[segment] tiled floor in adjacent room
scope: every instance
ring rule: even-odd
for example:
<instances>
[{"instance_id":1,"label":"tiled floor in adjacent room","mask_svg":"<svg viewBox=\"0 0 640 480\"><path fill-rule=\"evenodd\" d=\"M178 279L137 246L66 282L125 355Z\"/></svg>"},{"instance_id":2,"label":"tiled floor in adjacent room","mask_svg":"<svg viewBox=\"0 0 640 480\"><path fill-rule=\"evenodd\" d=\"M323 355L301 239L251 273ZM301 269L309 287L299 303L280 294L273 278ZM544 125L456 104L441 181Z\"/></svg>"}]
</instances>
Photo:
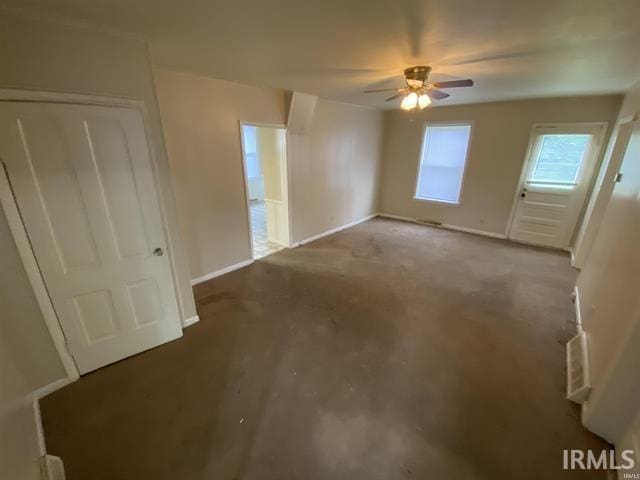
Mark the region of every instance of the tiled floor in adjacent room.
<instances>
[{"instance_id":1,"label":"tiled floor in adjacent room","mask_svg":"<svg viewBox=\"0 0 640 480\"><path fill-rule=\"evenodd\" d=\"M267 237L266 207L264 201L251 201L251 220L253 239L253 244L254 258L259 259L283 249L284 247L269 241Z\"/></svg>"}]
</instances>

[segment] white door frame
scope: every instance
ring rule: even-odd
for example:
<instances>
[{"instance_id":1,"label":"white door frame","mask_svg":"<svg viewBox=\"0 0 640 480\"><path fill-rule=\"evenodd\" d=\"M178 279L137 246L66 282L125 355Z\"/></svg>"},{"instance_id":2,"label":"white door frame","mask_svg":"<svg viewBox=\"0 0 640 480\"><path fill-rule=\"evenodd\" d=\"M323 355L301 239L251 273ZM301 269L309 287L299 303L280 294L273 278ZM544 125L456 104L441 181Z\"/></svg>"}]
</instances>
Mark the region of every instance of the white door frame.
<instances>
[{"instance_id":1,"label":"white door frame","mask_svg":"<svg viewBox=\"0 0 640 480\"><path fill-rule=\"evenodd\" d=\"M253 249L253 237L251 221L250 200L246 155L244 144L244 136L243 127L246 126L283 129L285 132L285 155L287 186L285 194L287 205L287 217L289 224L289 235L287 248L292 247L292 220L291 211L292 211L290 190L291 188L291 171L289 159L289 150L287 134L287 127L285 124L271 123L264 123L245 121L239 120L239 130L242 162L243 184L245 192L245 196L247 220L249 235L248 235L250 255L251 262L255 260Z\"/></svg>"},{"instance_id":2,"label":"white door frame","mask_svg":"<svg viewBox=\"0 0 640 480\"><path fill-rule=\"evenodd\" d=\"M594 160L588 175L590 184L593 180L593 174L596 170L602 153L602 147L608 125L608 122L595 122L563 123L560 122L556 123L539 123L533 124L530 131L528 147L525 154L520 176L517 187L514 194L511 210L505 233L505 237L512 241L516 241L511 238L511 230L514 222L520 196L522 190L526 181L530 159L530 155L536 143L536 131L542 129L559 130L563 131L568 130L591 129L596 130L595 135L596 144L593 148L593 154ZM585 202L588 198L588 191L585 197Z\"/></svg>"},{"instance_id":3,"label":"white door frame","mask_svg":"<svg viewBox=\"0 0 640 480\"><path fill-rule=\"evenodd\" d=\"M620 168L633 127L633 123L638 120L638 114L633 114L618 119L611 132L602 163L596 176L596 180L581 224L576 237L576 241L572 253L572 266L581 269L587 257L590 250L615 184L615 178Z\"/></svg>"},{"instance_id":4,"label":"white door frame","mask_svg":"<svg viewBox=\"0 0 640 480\"><path fill-rule=\"evenodd\" d=\"M0 159L0 204L5 213L13 237L27 275L48 330L66 373L69 381L75 381L80 377L76 364L67 347L64 333L50 298L43 278L16 203L4 165ZM167 218L162 193L162 188L158 176L158 169L155 153L148 128L148 115L143 101L133 99L69 93L13 89L0 89L0 102L7 101L50 103L120 107L136 109L140 112L143 121L156 192L158 196L162 225L169 257L173 281L182 327L184 327L184 316L181 296L178 288L177 271L174 261L173 246L167 227Z\"/></svg>"}]
</instances>

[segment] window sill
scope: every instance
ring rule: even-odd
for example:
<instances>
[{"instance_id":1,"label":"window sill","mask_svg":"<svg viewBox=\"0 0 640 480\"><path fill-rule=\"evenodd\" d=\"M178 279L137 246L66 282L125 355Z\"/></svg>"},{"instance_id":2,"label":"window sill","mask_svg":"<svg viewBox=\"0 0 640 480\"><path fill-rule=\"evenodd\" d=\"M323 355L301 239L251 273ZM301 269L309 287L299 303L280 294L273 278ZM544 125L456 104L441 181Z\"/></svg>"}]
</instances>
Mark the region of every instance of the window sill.
<instances>
[{"instance_id":1,"label":"window sill","mask_svg":"<svg viewBox=\"0 0 640 480\"><path fill-rule=\"evenodd\" d=\"M416 201L430 203L440 204L455 207L460 206L460 202L453 202L444 200L434 199L413 196L413 200Z\"/></svg>"}]
</instances>

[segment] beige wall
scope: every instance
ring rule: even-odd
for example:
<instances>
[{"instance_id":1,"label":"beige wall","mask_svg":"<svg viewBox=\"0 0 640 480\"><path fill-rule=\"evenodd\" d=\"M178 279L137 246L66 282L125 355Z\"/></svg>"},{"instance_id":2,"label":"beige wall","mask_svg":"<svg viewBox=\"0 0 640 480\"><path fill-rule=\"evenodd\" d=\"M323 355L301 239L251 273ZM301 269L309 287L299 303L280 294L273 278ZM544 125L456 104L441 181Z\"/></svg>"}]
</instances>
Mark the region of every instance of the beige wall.
<instances>
[{"instance_id":1,"label":"beige wall","mask_svg":"<svg viewBox=\"0 0 640 480\"><path fill-rule=\"evenodd\" d=\"M66 375L53 345L19 257L4 214L0 212L0 479L39 479L39 452L36 433L36 426L30 392Z\"/></svg>"},{"instance_id":2,"label":"beige wall","mask_svg":"<svg viewBox=\"0 0 640 480\"><path fill-rule=\"evenodd\" d=\"M288 139L292 178L289 190L292 197L293 237L296 242L358 220L377 212L378 190L381 162L381 146L383 131L383 113L377 110L318 99L310 129L303 135L289 134Z\"/></svg>"},{"instance_id":3,"label":"beige wall","mask_svg":"<svg viewBox=\"0 0 640 480\"><path fill-rule=\"evenodd\" d=\"M200 277L251 258L241 148L240 121L285 125L284 91L259 88L157 68L155 74L158 96L176 196L179 222L187 248L192 279Z\"/></svg>"},{"instance_id":4,"label":"beige wall","mask_svg":"<svg viewBox=\"0 0 640 480\"><path fill-rule=\"evenodd\" d=\"M579 268L583 267L592 247L610 197L614 179L619 170L621 157L614 147L620 130L619 125L621 121L625 121L638 112L638 105L640 105L640 82L637 82L624 97L605 155L600 170L597 175L594 188L585 210L584 220L576 236L574 251L573 265ZM622 137L626 138L626 126L621 133Z\"/></svg>"},{"instance_id":5,"label":"beige wall","mask_svg":"<svg viewBox=\"0 0 640 480\"><path fill-rule=\"evenodd\" d=\"M633 85L625 95L620 109L619 115L621 118L632 115L640 115L640 80Z\"/></svg>"},{"instance_id":6,"label":"beige wall","mask_svg":"<svg viewBox=\"0 0 640 480\"><path fill-rule=\"evenodd\" d=\"M65 371L55 348L32 290L5 217L0 208L0 336L6 339L11 339L12 346L18 354L23 353L21 360L22 369L30 387L34 390L66 376Z\"/></svg>"},{"instance_id":7,"label":"beige wall","mask_svg":"<svg viewBox=\"0 0 640 480\"><path fill-rule=\"evenodd\" d=\"M607 205L590 253L577 281L583 327L589 338L591 377L593 391L583 412L583 420L588 427L612 442L619 442L640 412L640 391L638 387L638 367L640 359L640 248L640 126L637 122L629 144L630 148L621 167L623 174L622 183L617 184ZM640 84L625 97L622 116L640 113Z\"/></svg>"},{"instance_id":8,"label":"beige wall","mask_svg":"<svg viewBox=\"0 0 640 480\"><path fill-rule=\"evenodd\" d=\"M173 255L171 259L174 268L181 313L185 319L196 314L189 278L185 252L178 231L175 206L153 81L148 55L147 46L143 43L86 29L54 24L2 15L0 19L0 56L2 63L0 70L0 87L101 95L143 100L146 108L149 132L158 167L162 203L167 217L169 239Z\"/></svg>"},{"instance_id":9,"label":"beige wall","mask_svg":"<svg viewBox=\"0 0 640 480\"><path fill-rule=\"evenodd\" d=\"M144 44L80 28L59 25L3 14L0 17L0 88L26 89L125 97L145 101L148 117L148 124L159 169L163 202L167 215L169 232L174 254L172 260L176 268L182 312L186 318L196 314L184 254L179 240L173 198L147 50ZM16 247L8 231L4 214L0 212L1 295L1 344L2 392L0 400L2 451L9 458L0 458L1 478L29 478L35 474L33 442L35 427L27 396L29 392L66 376L33 296L30 285L23 270ZM5 448L5 441L13 442L11 448Z\"/></svg>"},{"instance_id":10,"label":"beige wall","mask_svg":"<svg viewBox=\"0 0 640 480\"><path fill-rule=\"evenodd\" d=\"M41 479L39 468L40 449L38 443L36 421L34 413L31 394L33 387L31 375L32 365L26 365L22 362L28 358L21 349L25 341L3 330L6 325L10 320L4 313L0 317L0 327L4 328L0 333L0 478L4 479L35 480Z\"/></svg>"},{"instance_id":11,"label":"beige wall","mask_svg":"<svg viewBox=\"0 0 640 480\"><path fill-rule=\"evenodd\" d=\"M179 221L187 247L192 278L197 278L247 260L251 258L241 152L240 121L261 124L286 124L285 91L249 86L157 68L155 72L158 95L176 195ZM295 242L359 219L376 211L376 197L382 129L382 113L370 109L320 100L310 130L306 135L287 135L291 180L289 187L294 230L292 235Z\"/></svg>"},{"instance_id":12,"label":"beige wall","mask_svg":"<svg viewBox=\"0 0 640 480\"><path fill-rule=\"evenodd\" d=\"M273 128L258 128L257 133L259 157L263 174L264 187L265 191L265 199L281 201L282 197L281 173L280 168L282 156L285 152L283 151L278 130Z\"/></svg>"},{"instance_id":13,"label":"beige wall","mask_svg":"<svg viewBox=\"0 0 640 480\"><path fill-rule=\"evenodd\" d=\"M382 179L380 212L413 218L434 220L453 225L500 234L505 234L533 124L545 122L607 122L612 125L618 112L621 97L616 95L602 96L528 100L430 108L418 113L409 113L401 111L390 111L385 114L385 144ZM467 167L459 206L413 200L424 123L429 121L474 121Z\"/></svg>"},{"instance_id":14,"label":"beige wall","mask_svg":"<svg viewBox=\"0 0 640 480\"><path fill-rule=\"evenodd\" d=\"M147 50L144 44L79 28L57 25L0 14L0 88L28 89L124 97L145 101L148 117L148 126L158 164L162 199L167 215L169 232L174 254L172 261L176 268L182 312L185 317L195 316L195 307L191 290L185 256L179 240L173 197ZM66 376L35 301L12 238L8 231L4 214L0 212L0 328L0 363L2 387L0 393L0 478L38 478L35 422L30 403L30 392Z\"/></svg>"}]
</instances>

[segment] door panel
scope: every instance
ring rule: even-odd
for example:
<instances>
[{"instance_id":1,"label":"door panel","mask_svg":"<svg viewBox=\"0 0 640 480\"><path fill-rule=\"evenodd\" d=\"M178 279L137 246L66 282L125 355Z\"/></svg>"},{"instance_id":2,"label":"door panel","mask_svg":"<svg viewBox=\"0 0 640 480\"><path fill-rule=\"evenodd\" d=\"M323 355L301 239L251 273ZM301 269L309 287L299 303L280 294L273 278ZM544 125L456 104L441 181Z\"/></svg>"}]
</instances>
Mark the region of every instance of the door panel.
<instances>
[{"instance_id":1,"label":"door panel","mask_svg":"<svg viewBox=\"0 0 640 480\"><path fill-rule=\"evenodd\" d=\"M146 235L131 159L126 136L121 124L117 119L90 118L86 126L88 139L90 140L98 174L102 195L114 235L115 247L119 258L148 254L150 248Z\"/></svg>"},{"instance_id":2,"label":"door panel","mask_svg":"<svg viewBox=\"0 0 640 480\"><path fill-rule=\"evenodd\" d=\"M540 187L533 184L528 184L526 196L521 198L513 225L511 238L522 240L536 244L557 246L558 239L563 236L563 225L570 203L572 191L554 190L545 186Z\"/></svg>"},{"instance_id":3,"label":"door panel","mask_svg":"<svg viewBox=\"0 0 640 480\"><path fill-rule=\"evenodd\" d=\"M163 315L159 290L157 283L153 278L149 278L129 283L127 286L127 291L132 309L134 319L137 327L146 326L161 321L164 315Z\"/></svg>"},{"instance_id":4,"label":"door panel","mask_svg":"<svg viewBox=\"0 0 640 480\"><path fill-rule=\"evenodd\" d=\"M523 178L516 204L508 238L528 243L559 248L568 247L591 180L603 132L603 125L594 126L557 127L539 127L534 130L523 172Z\"/></svg>"},{"instance_id":5,"label":"door panel","mask_svg":"<svg viewBox=\"0 0 640 480\"><path fill-rule=\"evenodd\" d=\"M43 103L0 102L0 156L5 164L21 215L53 304L80 373L86 372L181 336L181 328L164 233L144 127L140 113L135 109Z\"/></svg>"},{"instance_id":6,"label":"door panel","mask_svg":"<svg viewBox=\"0 0 640 480\"><path fill-rule=\"evenodd\" d=\"M117 331L116 324L116 316L112 297L110 291L106 290L93 292L76 296L72 299L76 312L78 322L82 328L87 345L91 345L103 340L109 339L115 336Z\"/></svg>"},{"instance_id":7,"label":"door panel","mask_svg":"<svg viewBox=\"0 0 640 480\"><path fill-rule=\"evenodd\" d=\"M41 116L25 115L18 126L26 149L28 135L28 148L25 152L24 158L27 164L23 165L24 174L32 177L33 187L37 193L37 197L32 199L42 210L42 229L46 229L51 238L59 264L65 273L72 269L94 267L100 264L96 244L84 206L82 192L72 161L72 153L65 139L65 125L63 119L56 115L49 114ZM39 132L30 136L25 132Z\"/></svg>"}]
</instances>

